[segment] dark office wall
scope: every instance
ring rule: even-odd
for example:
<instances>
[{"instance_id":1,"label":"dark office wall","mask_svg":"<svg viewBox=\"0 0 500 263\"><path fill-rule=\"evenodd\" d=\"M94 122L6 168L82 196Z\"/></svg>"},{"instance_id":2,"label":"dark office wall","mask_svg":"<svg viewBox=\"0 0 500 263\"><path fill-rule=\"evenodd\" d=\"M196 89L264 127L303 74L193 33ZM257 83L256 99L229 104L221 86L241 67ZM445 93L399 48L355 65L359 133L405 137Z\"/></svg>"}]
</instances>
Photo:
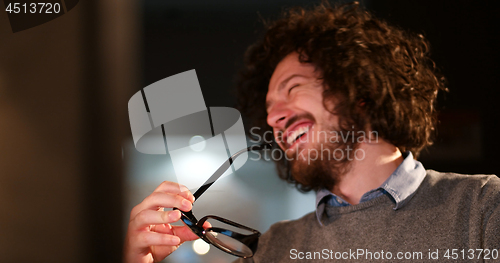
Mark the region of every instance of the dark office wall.
<instances>
[{"instance_id":1,"label":"dark office wall","mask_svg":"<svg viewBox=\"0 0 500 263\"><path fill-rule=\"evenodd\" d=\"M127 101L139 84L136 77L137 49L138 8L133 1L100 1L82 1L69 12L50 22L16 33L12 33L6 12L0 9L0 208L0 262L10 263L15 262L121 262L124 214L122 203L122 156L121 145L128 131Z\"/></svg>"},{"instance_id":2,"label":"dark office wall","mask_svg":"<svg viewBox=\"0 0 500 263\"><path fill-rule=\"evenodd\" d=\"M82 154L80 140L82 135L81 128L82 104L79 98L82 92L81 77L80 35L77 29L81 26L82 20L81 12L77 10L71 15L63 16L53 23L35 29L12 34L6 14L2 9L0 13L0 80L0 206L2 210L0 214L0 262L54 262L55 258L80 262L83 257L84 234L82 230L84 214L81 209L84 205L83 192Z\"/></svg>"},{"instance_id":3,"label":"dark office wall","mask_svg":"<svg viewBox=\"0 0 500 263\"><path fill-rule=\"evenodd\" d=\"M449 92L440 97L440 123L435 147L431 147L422 157L427 167L445 171L456 171L466 173L500 173L498 163L500 143L498 139L500 115L499 94L499 56L498 45L499 41L498 14L500 10L492 1L407 1L386 0L382 1L373 1L371 8L375 14L394 24L425 36L431 44L431 56L448 81Z\"/></svg>"}]
</instances>

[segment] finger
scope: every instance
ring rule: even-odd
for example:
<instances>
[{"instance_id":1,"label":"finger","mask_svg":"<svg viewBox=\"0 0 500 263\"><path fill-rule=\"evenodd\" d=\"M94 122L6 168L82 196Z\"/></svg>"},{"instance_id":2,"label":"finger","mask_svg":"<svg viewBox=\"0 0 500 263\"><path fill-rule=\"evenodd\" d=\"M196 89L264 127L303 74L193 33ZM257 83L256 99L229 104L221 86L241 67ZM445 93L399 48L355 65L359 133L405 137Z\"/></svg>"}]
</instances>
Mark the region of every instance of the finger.
<instances>
[{"instance_id":1,"label":"finger","mask_svg":"<svg viewBox=\"0 0 500 263\"><path fill-rule=\"evenodd\" d=\"M211 228L213 226L207 221L205 221L202 227L205 229Z\"/></svg>"},{"instance_id":2,"label":"finger","mask_svg":"<svg viewBox=\"0 0 500 263\"><path fill-rule=\"evenodd\" d=\"M194 234L190 228L186 226L175 226L167 224L162 224L164 225L156 225L154 231L159 233L170 234L175 234L175 235L180 237L182 242L195 240L199 238L196 234ZM203 223L203 229L207 229L213 226L208 222Z\"/></svg>"},{"instance_id":3,"label":"finger","mask_svg":"<svg viewBox=\"0 0 500 263\"><path fill-rule=\"evenodd\" d=\"M192 193L190 192L186 186L173 182L168 181L164 181L153 191L156 192L165 192L178 194L191 201L192 202L194 202L194 197Z\"/></svg>"},{"instance_id":4,"label":"finger","mask_svg":"<svg viewBox=\"0 0 500 263\"><path fill-rule=\"evenodd\" d=\"M181 240L181 244L185 242L186 241L190 241L198 239L199 238L201 238L195 234L188 226L174 226L166 224L162 225L156 225L154 232L156 232L162 234L166 234L178 236Z\"/></svg>"},{"instance_id":5,"label":"finger","mask_svg":"<svg viewBox=\"0 0 500 263\"><path fill-rule=\"evenodd\" d=\"M185 226L171 226L171 229L175 236L177 236L181 239L181 243L185 242L186 241L190 241L195 240L201 238L194 233L192 231L189 227Z\"/></svg>"},{"instance_id":6,"label":"finger","mask_svg":"<svg viewBox=\"0 0 500 263\"><path fill-rule=\"evenodd\" d=\"M153 257L154 262L160 262L177 249L177 246L155 246L151 247L151 250Z\"/></svg>"},{"instance_id":7,"label":"finger","mask_svg":"<svg viewBox=\"0 0 500 263\"><path fill-rule=\"evenodd\" d=\"M168 181L164 181L153 191L163 191L175 193L179 193L188 190L186 186L174 182Z\"/></svg>"},{"instance_id":8,"label":"finger","mask_svg":"<svg viewBox=\"0 0 500 263\"><path fill-rule=\"evenodd\" d=\"M179 220L181 216L181 212L177 210L167 211L163 211L143 210L137 214L135 218L128 224L133 229L138 229L152 225L167 224L175 222Z\"/></svg>"},{"instance_id":9,"label":"finger","mask_svg":"<svg viewBox=\"0 0 500 263\"><path fill-rule=\"evenodd\" d=\"M131 219L135 217L137 214L143 210L158 210L158 208L164 207L171 208L176 207L184 211L190 211L192 208L192 203L187 199L176 194L161 192L154 192L146 198L142 202L132 209L131 214Z\"/></svg>"},{"instance_id":10,"label":"finger","mask_svg":"<svg viewBox=\"0 0 500 263\"><path fill-rule=\"evenodd\" d=\"M172 234L177 236L181 239L181 243L182 243L186 241L190 241L195 240L199 238L196 234L192 232L190 228L186 226L174 226L166 224L162 225L156 225L155 229L154 231L159 233L166 234Z\"/></svg>"},{"instance_id":11,"label":"finger","mask_svg":"<svg viewBox=\"0 0 500 263\"><path fill-rule=\"evenodd\" d=\"M174 235L157 233L158 232L145 231L141 231L143 232L139 232L136 236L135 243L133 246L139 248L143 248L153 246L175 246L179 245L181 241L179 237Z\"/></svg>"}]
</instances>

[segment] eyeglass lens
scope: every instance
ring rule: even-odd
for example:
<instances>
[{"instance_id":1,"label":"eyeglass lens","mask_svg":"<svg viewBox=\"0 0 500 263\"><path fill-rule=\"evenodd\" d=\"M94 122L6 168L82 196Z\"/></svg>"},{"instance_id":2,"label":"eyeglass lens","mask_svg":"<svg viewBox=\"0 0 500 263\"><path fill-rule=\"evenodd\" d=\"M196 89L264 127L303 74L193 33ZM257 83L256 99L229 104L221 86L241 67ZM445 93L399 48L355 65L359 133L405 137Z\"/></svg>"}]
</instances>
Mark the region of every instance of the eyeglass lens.
<instances>
[{"instance_id":1,"label":"eyeglass lens","mask_svg":"<svg viewBox=\"0 0 500 263\"><path fill-rule=\"evenodd\" d=\"M220 233L209 231L207 231L205 236L212 242L218 245L226 250L243 257L248 257L253 255L253 253L250 248L249 248L244 244L239 241L228 236Z\"/></svg>"}]
</instances>

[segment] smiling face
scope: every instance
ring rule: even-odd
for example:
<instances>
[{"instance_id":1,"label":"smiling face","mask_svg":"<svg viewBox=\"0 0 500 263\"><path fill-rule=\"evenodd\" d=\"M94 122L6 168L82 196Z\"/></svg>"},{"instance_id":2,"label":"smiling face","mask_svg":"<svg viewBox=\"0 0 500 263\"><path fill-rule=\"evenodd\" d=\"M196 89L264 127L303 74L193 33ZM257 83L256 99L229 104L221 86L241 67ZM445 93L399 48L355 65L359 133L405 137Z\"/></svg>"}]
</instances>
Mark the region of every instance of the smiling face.
<instances>
[{"instance_id":1,"label":"smiling face","mask_svg":"<svg viewBox=\"0 0 500 263\"><path fill-rule=\"evenodd\" d=\"M339 118L326 109L323 100L324 85L321 79L321 72L315 70L314 64L306 63L300 63L298 53L291 53L278 64L271 78L266 99L266 106L268 115L267 122L273 129L275 140L286 155L291 164L290 171L295 180L303 185L311 186L314 190L323 187L331 190L349 168L350 160L348 156L350 150L354 150L358 144L343 141L339 141L339 137L344 131L339 130ZM329 100L327 106L330 110L334 109L334 104Z\"/></svg>"},{"instance_id":2,"label":"smiling face","mask_svg":"<svg viewBox=\"0 0 500 263\"><path fill-rule=\"evenodd\" d=\"M296 155L309 148L318 146L318 144L326 142L329 128L338 124L338 118L326 109L323 104L323 95L324 87L320 79L321 75L312 64L299 62L298 53L291 53L282 60L277 66L271 78L266 99L267 114L268 112L267 122L273 129L275 139L281 149L285 151L288 156Z\"/></svg>"}]
</instances>

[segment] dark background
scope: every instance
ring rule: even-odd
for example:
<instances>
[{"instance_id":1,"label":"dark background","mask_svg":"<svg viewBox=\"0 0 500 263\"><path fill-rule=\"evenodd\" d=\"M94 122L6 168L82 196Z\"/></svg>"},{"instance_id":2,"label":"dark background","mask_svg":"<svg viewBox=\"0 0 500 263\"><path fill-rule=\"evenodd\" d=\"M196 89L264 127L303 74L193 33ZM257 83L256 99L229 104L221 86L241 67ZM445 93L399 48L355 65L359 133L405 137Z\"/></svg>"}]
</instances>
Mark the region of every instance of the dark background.
<instances>
[{"instance_id":1,"label":"dark background","mask_svg":"<svg viewBox=\"0 0 500 263\"><path fill-rule=\"evenodd\" d=\"M142 87L169 76L196 68L207 106L234 106L234 77L241 64L245 48L254 41L262 28L259 18L277 18L282 9L296 4L312 6L316 1L236 1L224 0L210 1L194 0L188 2L156 0L133 1L83 0L68 13L42 25L16 33L12 32L6 13L0 9L0 208L0 262L120 262L128 211L124 210L125 176L121 146L131 137L127 114L127 100ZM432 58L448 80L450 92L440 98L442 112L437 144L422 155L425 168L466 173L500 173L496 164L499 142L497 138L499 117L498 90L498 8L486 1L414 1L379 0L362 2L368 9L392 23L426 36L431 44Z\"/></svg>"},{"instance_id":2,"label":"dark background","mask_svg":"<svg viewBox=\"0 0 500 263\"><path fill-rule=\"evenodd\" d=\"M373 1L373 9L375 13L389 21L416 32L421 33L428 38L431 44L431 56L447 79L450 92L440 97L441 112L436 146L431 148L422 156L426 167L444 171L453 171L463 173L492 173L499 174L498 161L499 155L497 150L500 146L498 136L500 116L498 85L499 81L497 72L499 68L498 60L499 56L498 46L499 34L497 18L499 9L487 1L474 2L470 1ZM479 127L479 135L471 134L470 127ZM443 158L442 154L449 154L456 157L452 158ZM436 147L440 147L445 151L438 151ZM434 157L433 153L440 155Z\"/></svg>"}]
</instances>

